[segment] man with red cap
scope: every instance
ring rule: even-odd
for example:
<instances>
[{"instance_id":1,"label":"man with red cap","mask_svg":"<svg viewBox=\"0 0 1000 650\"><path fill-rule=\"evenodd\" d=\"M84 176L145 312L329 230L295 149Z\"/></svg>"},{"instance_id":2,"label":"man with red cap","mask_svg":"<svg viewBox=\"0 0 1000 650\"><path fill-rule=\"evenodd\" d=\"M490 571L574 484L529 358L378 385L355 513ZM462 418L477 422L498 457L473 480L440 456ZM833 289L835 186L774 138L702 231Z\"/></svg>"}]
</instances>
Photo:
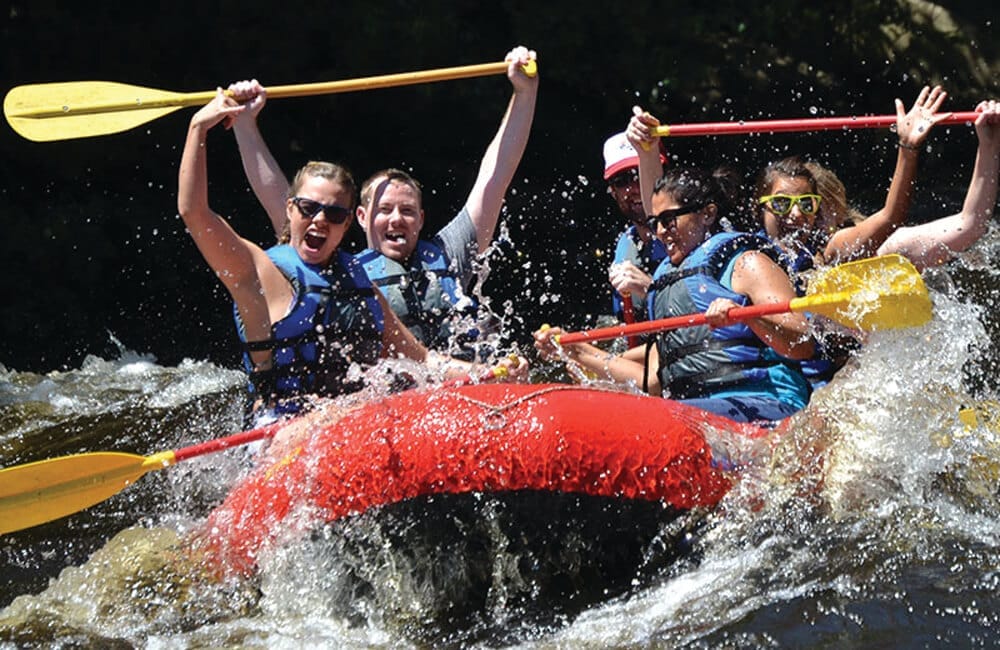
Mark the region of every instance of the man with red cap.
<instances>
[{"instance_id":1,"label":"man with red cap","mask_svg":"<svg viewBox=\"0 0 1000 650\"><path fill-rule=\"evenodd\" d=\"M627 322L646 319L645 297L652 280L652 273L666 256L666 249L647 225L647 218L643 206L638 175L638 156L623 131L607 139L603 147L604 164L604 178L608 184L608 192L627 221L628 225L618 238L613 262L609 270L609 279L615 290L613 294L613 312L616 317ZM625 314L625 302L631 302L634 310L631 314ZM623 301L623 296L629 296L629 301ZM665 160L661 152L661 161Z\"/></svg>"}]
</instances>

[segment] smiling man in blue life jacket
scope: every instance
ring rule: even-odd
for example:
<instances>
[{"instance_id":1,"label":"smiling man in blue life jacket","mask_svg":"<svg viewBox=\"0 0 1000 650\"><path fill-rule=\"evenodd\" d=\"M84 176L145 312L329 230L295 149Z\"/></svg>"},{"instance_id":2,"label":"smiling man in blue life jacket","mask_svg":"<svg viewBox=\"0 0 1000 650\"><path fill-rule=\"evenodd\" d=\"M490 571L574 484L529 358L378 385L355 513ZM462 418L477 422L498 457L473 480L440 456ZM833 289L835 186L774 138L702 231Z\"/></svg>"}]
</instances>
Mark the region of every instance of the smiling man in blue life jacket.
<instances>
[{"instance_id":1,"label":"smiling man in blue life jacket","mask_svg":"<svg viewBox=\"0 0 1000 650\"><path fill-rule=\"evenodd\" d=\"M525 74L524 66L535 58L535 52L519 46L507 54L507 74L514 91L499 129L485 151L476 180L461 211L429 241L419 238L425 221L420 184L407 173L393 168L377 172L364 183L356 216L366 235L368 248L357 255L373 284L384 293L391 308L424 346L461 358L472 358L477 353L469 344L479 336L475 324L476 304L466 293L473 279L475 258L490 246L506 192L526 147L537 99L538 77ZM248 180L279 234L284 228L288 184L257 128L256 117L266 100L266 91L256 80L232 85L244 95L253 94L246 113L233 123Z\"/></svg>"}]
</instances>

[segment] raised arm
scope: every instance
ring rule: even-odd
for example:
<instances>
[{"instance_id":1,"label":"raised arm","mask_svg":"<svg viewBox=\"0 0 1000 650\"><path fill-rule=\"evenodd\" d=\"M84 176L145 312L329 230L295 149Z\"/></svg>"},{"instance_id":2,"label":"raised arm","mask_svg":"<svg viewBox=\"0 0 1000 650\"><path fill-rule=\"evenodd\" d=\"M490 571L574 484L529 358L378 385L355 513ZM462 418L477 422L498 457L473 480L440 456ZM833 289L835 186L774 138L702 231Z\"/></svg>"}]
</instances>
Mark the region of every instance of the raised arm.
<instances>
[{"instance_id":1,"label":"raised arm","mask_svg":"<svg viewBox=\"0 0 1000 650\"><path fill-rule=\"evenodd\" d=\"M830 239L825 250L825 259L840 262L873 255L878 248L907 218L918 165L919 151L932 127L951 113L937 113L947 94L939 85L932 89L924 86L908 113L900 99L895 100L898 143L897 160L884 207L873 215L854 226L837 231Z\"/></svg>"},{"instance_id":2,"label":"raised arm","mask_svg":"<svg viewBox=\"0 0 1000 650\"><path fill-rule=\"evenodd\" d=\"M287 221L286 202L289 183L267 146L258 127L257 117L266 103L266 89L255 79L250 81L243 81L232 84L229 88L236 100L245 103L246 110L237 115L233 121L233 128L239 148L242 163L248 180L258 200L267 213L277 238L284 232Z\"/></svg>"},{"instance_id":3,"label":"raised arm","mask_svg":"<svg viewBox=\"0 0 1000 650\"><path fill-rule=\"evenodd\" d=\"M230 120L244 110L236 101L228 97L219 89L214 99L191 118L178 175L178 211L202 255L235 300L246 329L248 340L262 340L270 336L270 318L266 299L263 294L264 284L269 284L275 279L268 277L263 282L258 267L268 265L266 254L258 247L240 237L223 218L211 209L208 202L207 181L207 152L206 141L209 130L220 122Z\"/></svg>"},{"instance_id":4,"label":"raised arm","mask_svg":"<svg viewBox=\"0 0 1000 650\"><path fill-rule=\"evenodd\" d=\"M247 242L240 237L223 218L211 209L208 202L207 179L207 150L206 141L209 130L218 123L241 112L243 108L236 102L223 94L220 88L215 98L192 117L189 127L179 170L178 187L178 210L188 230L206 261L231 291L238 284L240 277L250 275L253 268L252 259Z\"/></svg>"},{"instance_id":5,"label":"raised arm","mask_svg":"<svg viewBox=\"0 0 1000 650\"><path fill-rule=\"evenodd\" d=\"M524 73L523 66L536 58L535 52L523 47L517 47L507 54L508 76L513 86L514 91L497 133L486 149L477 178L466 200L466 207L476 231L479 253L484 252L491 243L504 198L526 147L533 119L537 96L538 76L530 77Z\"/></svg>"},{"instance_id":6,"label":"raised arm","mask_svg":"<svg viewBox=\"0 0 1000 650\"><path fill-rule=\"evenodd\" d=\"M626 136L637 153L639 161L638 165L641 197L646 214L651 216L652 210L651 199L655 183L663 174L663 166L659 154L660 138L653 135L653 129L661 124L659 120L638 106L633 106L633 115L626 130Z\"/></svg>"},{"instance_id":7,"label":"raised arm","mask_svg":"<svg viewBox=\"0 0 1000 650\"><path fill-rule=\"evenodd\" d=\"M980 114L974 123L979 142L971 181L960 213L920 225L898 229L879 249L878 255L899 253L909 258L919 270L945 263L956 253L966 250L985 233L996 205L1000 172L1000 101L990 100L979 103L976 109Z\"/></svg>"}]
</instances>

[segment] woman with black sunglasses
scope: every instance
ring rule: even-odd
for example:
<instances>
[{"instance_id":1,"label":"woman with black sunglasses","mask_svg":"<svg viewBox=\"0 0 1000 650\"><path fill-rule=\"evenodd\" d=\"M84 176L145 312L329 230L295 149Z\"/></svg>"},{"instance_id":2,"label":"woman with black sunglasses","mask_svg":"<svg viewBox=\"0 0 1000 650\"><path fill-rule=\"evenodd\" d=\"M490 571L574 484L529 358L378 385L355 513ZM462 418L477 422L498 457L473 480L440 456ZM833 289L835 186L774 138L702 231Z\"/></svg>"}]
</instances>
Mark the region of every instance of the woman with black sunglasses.
<instances>
[{"instance_id":1,"label":"woman with black sunglasses","mask_svg":"<svg viewBox=\"0 0 1000 650\"><path fill-rule=\"evenodd\" d=\"M425 217L420 184L409 174L397 169L384 169L373 174L362 186L360 205L356 208L357 221L364 231L367 247L356 255L371 279L386 296L389 306L424 346L468 359L482 358L494 352L486 335L496 324L488 310L481 310L471 290L475 280L477 256L486 252L492 241L505 196L527 144L536 104L539 76L527 74L526 69L536 58L536 52L520 45L507 53L508 75L513 91L496 133L483 154L478 173L461 210L433 236L424 235ZM286 222L284 206L288 182L265 142L255 119L266 103L266 90L257 80L233 83L229 89L248 98L248 110L235 121L234 129L245 171L253 191L269 216L276 233L280 233Z\"/></svg>"},{"instance_id":2,"label":"woman with black sunglasses","mask_svg":"<svg viewBox=\"0 0 1000 650\"><path fill-rule=\"evenodd\" d=\"M668 254L655 272L647 301L651 320L704 312L708 325L682 328L660 333L652 344L657 352L650 361L650 348L635 347L617 358L589 344L571 344L561 353L596 376L639 385L652 394L660 394L739 421L773 421L789 416L806 405L811 387L792 360L811 357L814 347L807 320L800 314L788 313L753 319L743 323L730 323L725 316L730 308L751 303L778 303L795 298L795 291L782 267L759 249L768 243L756 236L723 230L720 222L738 184L729 169L710 174L699 169L674 167L661 176L650 191L651 225ZM640 179L659 162L647 129L636 126L638 116L630 123L629 136L640 155ZM559 328L544 328L535 335L537 349L547 358L560 358Z\"/></svg>"},{"instance_id":3,"label":"woman with black sunglasses","mask_svg":"<svg viewBox=\"0 0 1000 650\"><path fill-rule=\"evenodd\" d=\"M336 396L361 389L359 371L385 357L405 357L426 363L446 377L469 374L472 365L428 352L389 309L381 293L373 289L360 263L339 247L354 214L355 184L345 168L326 162L309 162L294 177L285 205L288 222L287 242L266 250L239 236L228 223L208 206L206 144L208 130L221 122L228 124L244 109L239 94L231 96L219 89L212 101L192 116L179 171L178 210L203 256L232 296L240 339L245 342L245 363L251 376L253 400L280 413L301 411L308 395ZM522 359L501 362L519 377L527 371Z\"/></svg>"}]
</instances>

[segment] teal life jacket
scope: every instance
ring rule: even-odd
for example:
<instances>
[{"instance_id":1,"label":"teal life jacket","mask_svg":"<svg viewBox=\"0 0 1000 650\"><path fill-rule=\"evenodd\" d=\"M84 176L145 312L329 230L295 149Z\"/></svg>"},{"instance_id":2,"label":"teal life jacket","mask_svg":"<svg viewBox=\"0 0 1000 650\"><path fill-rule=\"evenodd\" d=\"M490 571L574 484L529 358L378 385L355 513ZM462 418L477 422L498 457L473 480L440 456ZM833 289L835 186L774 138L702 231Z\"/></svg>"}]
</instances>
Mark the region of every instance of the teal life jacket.
<instances>
[{"instance_id":1,"label":"teal life jacket","mask_svg":"<svg viewBox=\"0 0 1000 650\"><path fill-rule=\"evenodd\" d=\"M821 325L816 328L816 347L814 355L809 359L799 361L800 368L814 390L827 384L845 363L848 355L860 347L860 341L842 332L824 332ZM768 250L777 255L776 261L785 269L793 283L798 296L804 296L807 292L807 277L803 274L815 268L815 255L825 246L826 238L818 235L811 239L808 245L803 247L793 256L771 239ZM762 230L757 233L761 238L767 238L766 232Z\"/></svg>"},{"instance_id":2,"label":"teal life jacket","mask_svg":"<svg viewBox=\"0 0 1000 650\"><path fill-rule=\"evenodd\" d=\"M680 328L660 333L656 338L659 366L658 374L665 396L675 399L736 395L762 395L774 397L801 409L808 401L810 387L795 362L781 356L757 337L745 323L739 322L715 329L705 325ZM654 274L647 301L650 319L656 319L704 312L715 298L727 298L739 305L747 305L747 297L731 290L727 284L733 261L745 251L766 249L768 241L755 236L743 233L724 232L715 235L688 255L678 268L667 257Z\"/></svg>"}]
</instances>

